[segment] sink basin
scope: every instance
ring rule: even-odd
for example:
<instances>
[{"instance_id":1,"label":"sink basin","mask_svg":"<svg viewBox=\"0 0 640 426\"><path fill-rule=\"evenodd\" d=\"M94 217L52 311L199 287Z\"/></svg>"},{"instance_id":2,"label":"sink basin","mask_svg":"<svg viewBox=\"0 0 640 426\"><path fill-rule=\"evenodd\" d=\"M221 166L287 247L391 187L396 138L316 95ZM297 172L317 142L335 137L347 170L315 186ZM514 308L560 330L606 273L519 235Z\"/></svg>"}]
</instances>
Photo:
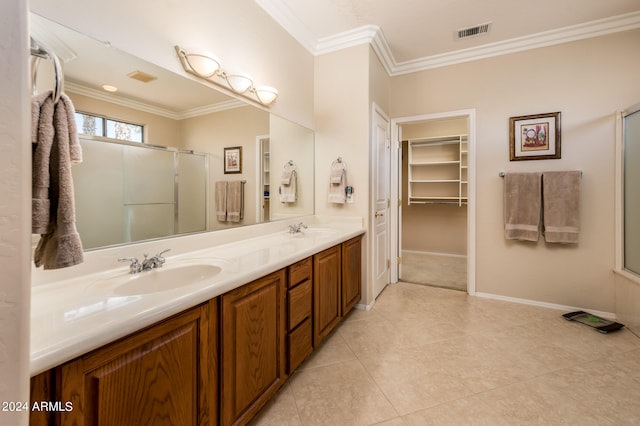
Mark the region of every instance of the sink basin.
<instances>
[{"instance_id":1,"label":"sink basin","mask_svg":"<svg viewBox=\"0 0 640 426\"><path fill-rule=\"evenodd\" d=\"M114 295L123 296L141 295L173 290L192 285L211 279L217 275L222 271L222 267L217 265L206 263L182 263L163 267L149 271L144 271L137 274L131 274L127 273L104 279L95 283L95 286L102 289L109 289Z\"/></svg>"}]
</instances>

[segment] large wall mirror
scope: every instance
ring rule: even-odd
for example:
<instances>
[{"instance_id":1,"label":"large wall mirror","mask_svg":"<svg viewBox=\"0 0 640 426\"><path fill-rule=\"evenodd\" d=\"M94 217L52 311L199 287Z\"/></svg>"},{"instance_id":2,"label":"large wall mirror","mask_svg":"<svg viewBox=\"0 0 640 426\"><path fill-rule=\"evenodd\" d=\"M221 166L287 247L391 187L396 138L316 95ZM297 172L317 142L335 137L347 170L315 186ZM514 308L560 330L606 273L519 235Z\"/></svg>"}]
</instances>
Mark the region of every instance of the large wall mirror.
<instances>
[{"instance_id":1,"label":"large wall mirror","mask_svg":"<svg viewBox=\"0 0 640 426\"><path fill-rule=\"evenodd\" d=\"M32 13L30 25L32 38L57 53L64 70L64 91L71 98L80 117L79 132L84 157L82 163L72 167L75 188L77 225L86 250L187 233L221 230L225 228L314 214L314 178L313 174L314 136L311 130L226 95L208 86L154 65ZM52 89L54 80L52 64L41 58L36 66L35 90ZM295 197L283 197L281 193L293 190L287 178L292 167L296 172ZM118 139L140 130L139 143ZM113 86L117 92L104 91L103 85ZM107 123L118 128L107 130Z\"/></svg>"}]
</instances>

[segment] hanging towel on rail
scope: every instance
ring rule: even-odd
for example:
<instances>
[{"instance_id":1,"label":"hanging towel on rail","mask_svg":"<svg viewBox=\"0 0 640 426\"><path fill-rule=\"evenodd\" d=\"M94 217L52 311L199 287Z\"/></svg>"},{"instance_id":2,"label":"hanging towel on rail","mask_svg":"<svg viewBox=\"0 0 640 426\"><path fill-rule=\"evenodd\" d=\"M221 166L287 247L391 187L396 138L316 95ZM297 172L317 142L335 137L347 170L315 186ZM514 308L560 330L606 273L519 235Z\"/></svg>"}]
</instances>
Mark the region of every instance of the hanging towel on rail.
<instances>
[{"instance_id":1,"label":"hanging towel on rail","mask_svg":"<svg viewBox=\"0 0 640 426\"><path fill-rule=\"evenodd\" d=\"M331 203L344 204L346 200L346 167L344 163L340 161L334 161L331 168L330 175L330 179L328 197L328 201Z\"/></svg>"},{"instance_id":2,"label":"hanging towel on rail","mask_svg":"<svg viewBox=\"0 0 640 426\"><path fill-rule=\"evenodd\" d=\"M49 91L32 97L32 119L37 130L32 136L32 232L42 234L34 253L34 262L37 267L42 266L46 269L57 269L75 265L83 262L83 247L76 227L74 191L71 169L72 163L82 161L82 156L74 116L75 110L71 101L66 94L62 94L58 102L53 103L53 93Z\"/></svg>"},{"instance_id":3,"label":"hanging towel on rail","mask_svg":"<svg viewBox=\"0 0 640 426\"><path fill-rule=\"evenodd\" d=\"M539 237L539 229L541 210L541 173L537 172L529 173L506 173L504 179L504 234L506 239L510 239L530 241L537 241Z\"/></svg>"},{"instance_id":4,"label":"hanging towel on rail","mask_svg":"<svg viewBox=\"0 0 640 426\"><path fill-rule=\"evenodd\" d=\"M287 163L285 166L281 176L281 179L279 189L279 199L281 203L295 203L297 199L297 171L295 165Z\"/></svg>"},{"instance_id":5,"label":"hanging towel on rail","mask_svg":"<svg viewBox=\"0 0 640 426\"><path fill-rule=\"evenodd\" d=\"M551 243L577 243L579 234L580 222L579 213L580 195L581 171L558 171L556 172L544 172L542 177L543 187L542 191L543 195L543 215L544 233L545 241Z\"/></svg>"},{"instance_id":6,"label":"hanging towel on rail","mask_svg":"<svg viewBox=\"0 0 640 426\"><path fill-rule=\"evenodd\" d=\"M239 222L243 217L243 202L242 185L241 181L230 181L227 185L227 199L226 203L227 207L227 211L226 215L228 221L233 222Z\"/></svg>"},{"instance_id":7,"label":"hanging towel on rail","mask_svg":"<svg viewBox=\"0 0 640 426\"><path fill-rule=\"evenodd\" d=\"M227 221L227 181L217 181L215 184L215 192L214 196L215 201L216 219L219 221L223 222Z\"/></svg>"}]
</instances>

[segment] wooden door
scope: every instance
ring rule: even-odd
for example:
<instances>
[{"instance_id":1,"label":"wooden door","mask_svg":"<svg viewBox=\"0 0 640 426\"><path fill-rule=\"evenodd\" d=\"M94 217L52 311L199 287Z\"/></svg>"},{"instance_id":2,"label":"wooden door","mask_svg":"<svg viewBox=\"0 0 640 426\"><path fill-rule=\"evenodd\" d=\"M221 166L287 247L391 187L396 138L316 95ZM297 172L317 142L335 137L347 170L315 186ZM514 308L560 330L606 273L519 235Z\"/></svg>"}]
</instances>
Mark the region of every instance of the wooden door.
<instances>
[{"instance_id":1,"label":"wooden door","mask_svg":"<svg viewBox=\"0 0 640 426\"><path fill-rule=\"evenodd\" d=\"M344 316L361 300L361 247L362 235L342 243L342 269L341 273L342 285L342 298L341 315Z\"/></svg>"},{"instance_id":2,"label":"wooden door","mask_svg":"<svg viewBox=\"0 0 640 426\"><path fill-rule=\"evenodd\" d=\"M285 306L284 302L285 282L285 272L282 270L243 286L223 295L221 301L221 421L221 425L243 424L252 418L255 414L278 389L286 379L285 368Z\"/></svg>"},{"instance_id":3,"label":"wooden door","mask_svg":"<svg viewBox=\"0 0 640 426\"><path fill-rule=\"evenodd\" d=\"M325 250L313 256L314 308L314 347L317 348L319 343L326 338L339 322L341 318L341 294L340 290L341 280L340 272L341 264L341 247L338 245Z\"/></svg>"},{"instance_id":4,"label":"wooden door","mask_svg":"<svg viewBox=\"0 0 640 426\"><path fill-rule=\"evenodd\" d=\"M61 392L58 400L72 403L73 410L58 413L60 425L116 425L120 426L159 425L216 425L216 362L215 303L211 302L186 312L128 337L115 342L59 367L56 373Z\"/></svg>"}]
</instances>

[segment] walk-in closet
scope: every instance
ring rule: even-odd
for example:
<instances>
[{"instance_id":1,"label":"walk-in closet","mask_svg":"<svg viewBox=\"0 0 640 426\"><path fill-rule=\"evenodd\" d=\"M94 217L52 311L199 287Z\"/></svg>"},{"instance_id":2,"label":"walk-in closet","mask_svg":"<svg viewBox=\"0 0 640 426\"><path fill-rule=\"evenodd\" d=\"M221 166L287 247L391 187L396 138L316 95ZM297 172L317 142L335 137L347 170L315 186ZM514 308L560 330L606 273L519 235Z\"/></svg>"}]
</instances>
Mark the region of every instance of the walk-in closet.
<instances>
[{"instance_id":1,"label":"walk-in closet","mask_svg":"<svg viewBox=\"0 0 640 426\"><path fill-rule=\"evenodd\" d=\"M467 205L468 183L468 117L458 117L402 125L402 184L400 281L467 291Z\"/></svg>"}]
</instances>

